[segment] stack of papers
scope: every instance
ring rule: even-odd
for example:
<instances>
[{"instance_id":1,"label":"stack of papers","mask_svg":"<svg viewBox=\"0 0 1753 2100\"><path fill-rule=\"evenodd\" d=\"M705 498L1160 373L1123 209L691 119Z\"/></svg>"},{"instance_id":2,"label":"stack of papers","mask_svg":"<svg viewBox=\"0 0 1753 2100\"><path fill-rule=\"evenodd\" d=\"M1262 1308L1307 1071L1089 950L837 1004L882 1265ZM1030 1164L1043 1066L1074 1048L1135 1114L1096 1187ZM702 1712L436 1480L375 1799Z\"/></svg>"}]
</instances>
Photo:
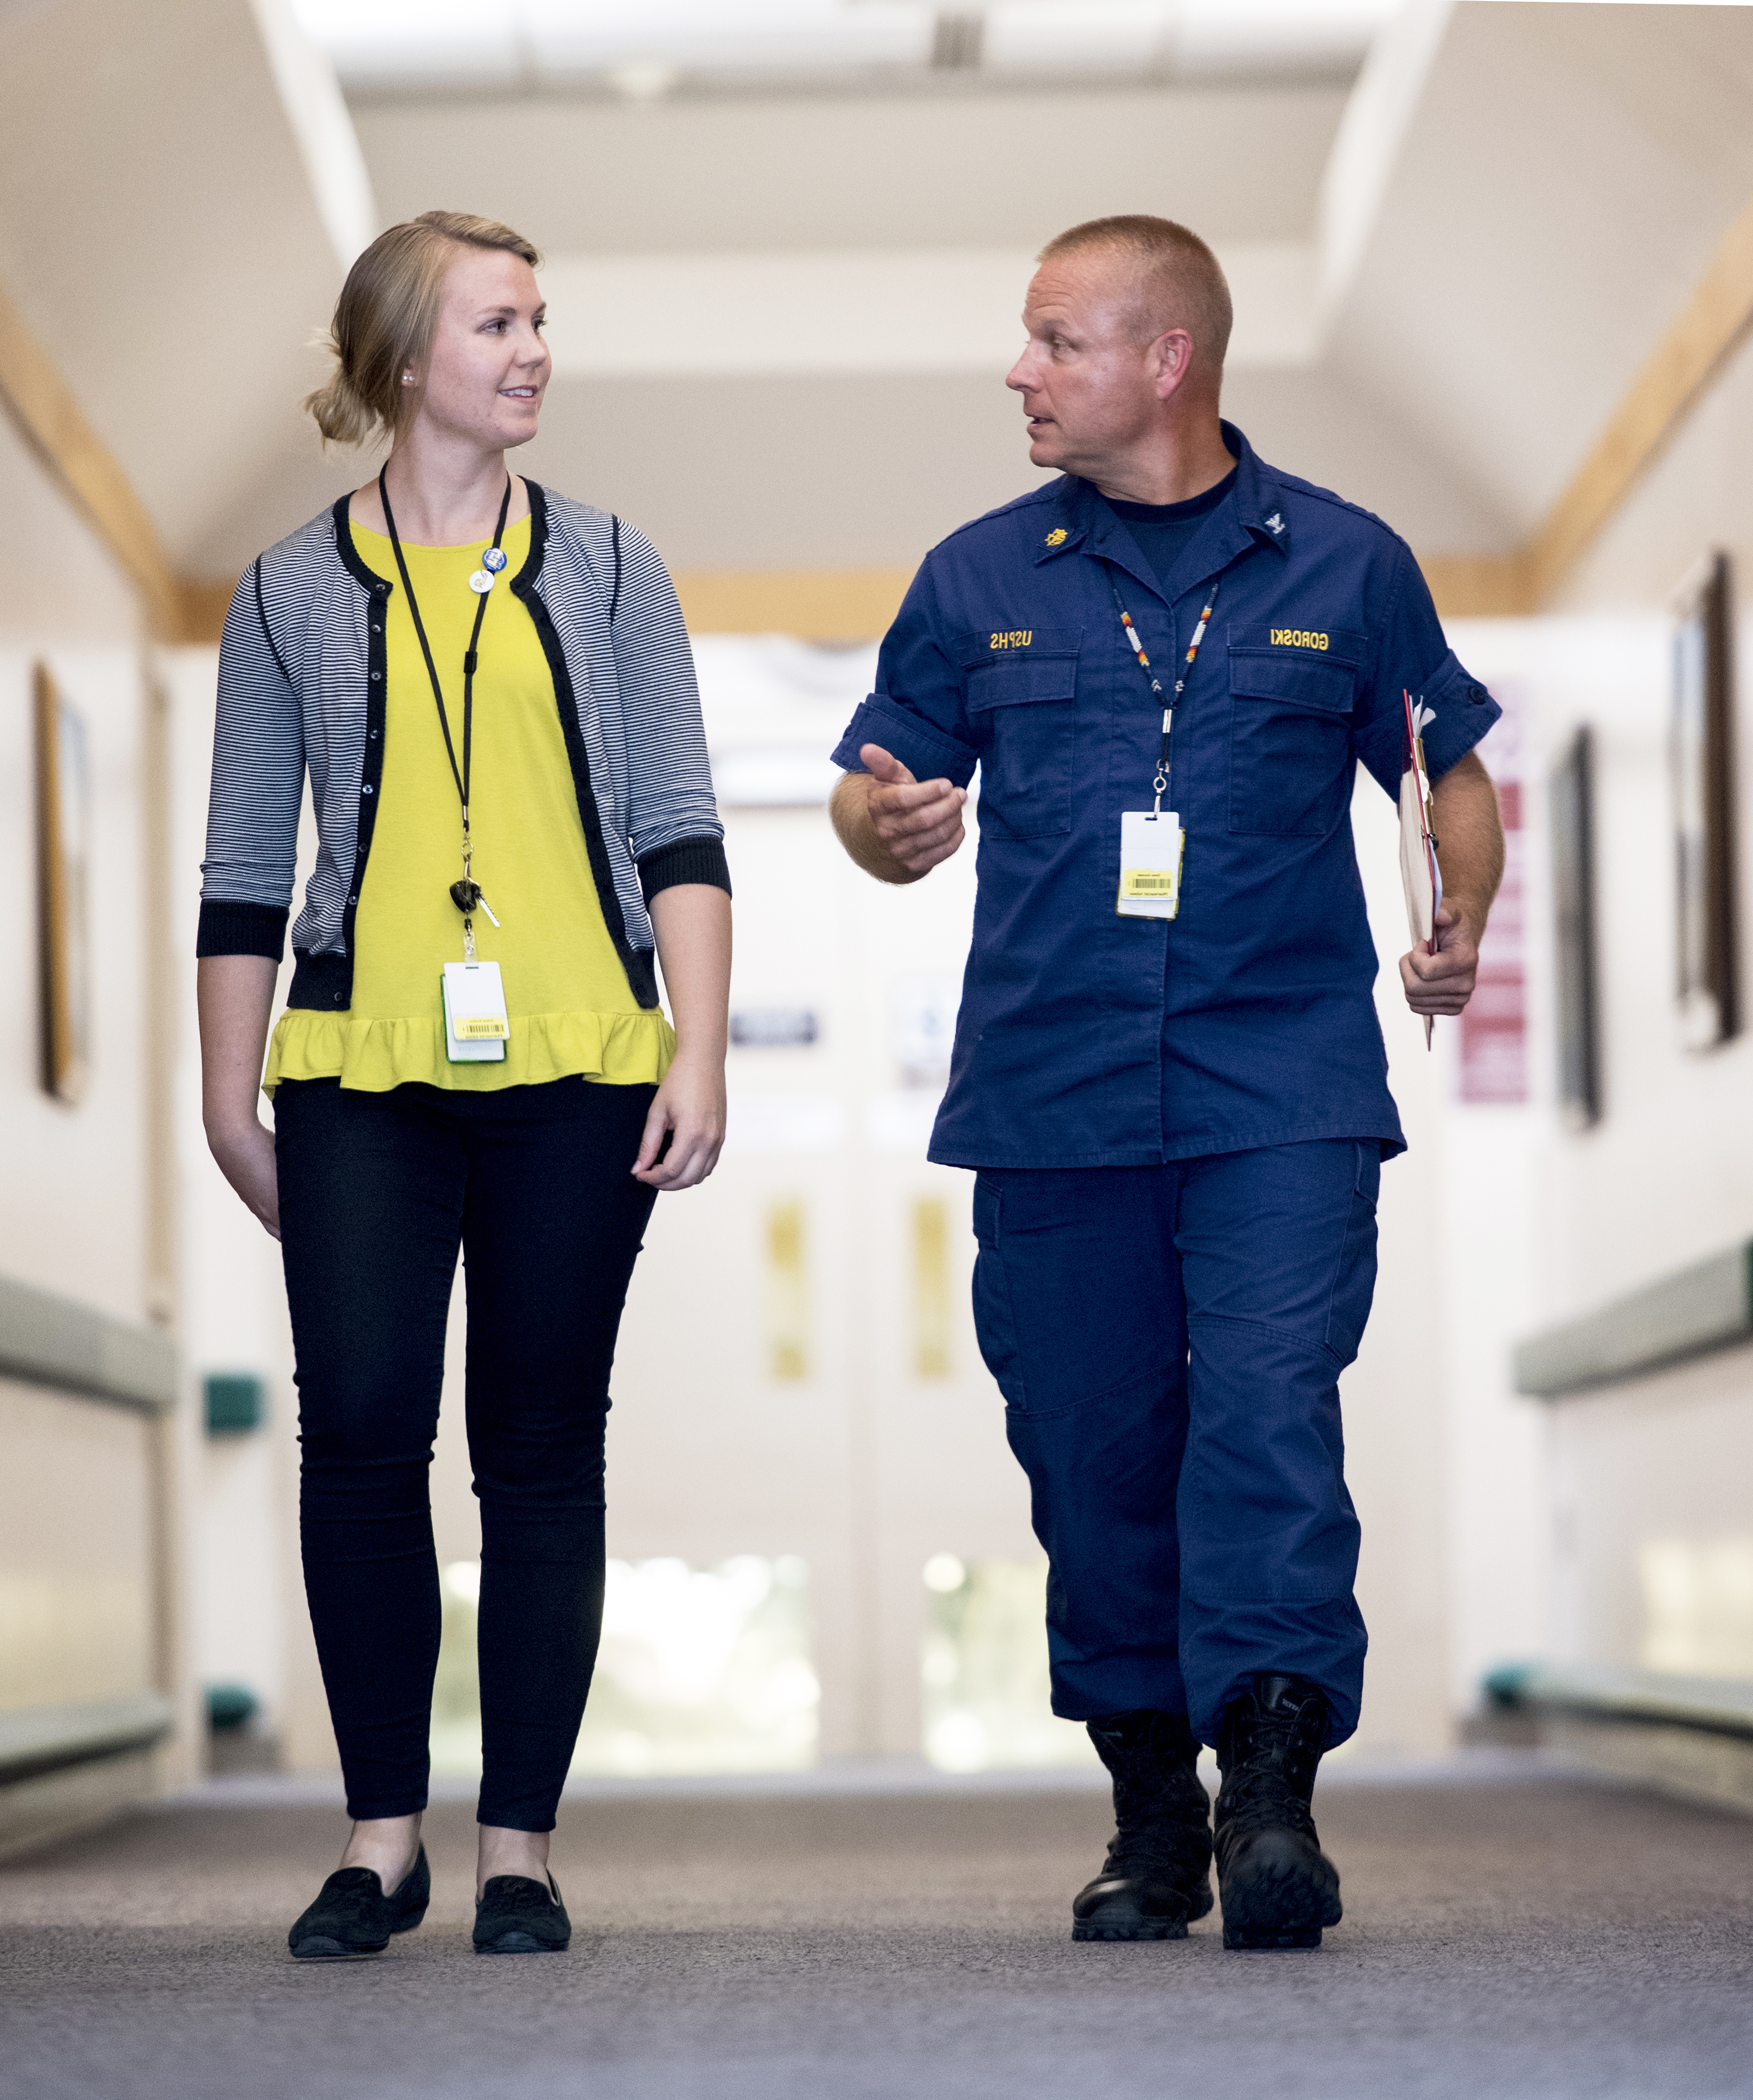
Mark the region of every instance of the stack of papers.
<instances>
[{"instance_id":1,"label":"stack of papers","mask_svg":"<svg viewBox=\"0 0 1753 2100\"><path fill-rule=\"evenodd\" d=\"M1406 754L1399 798L1401 864L1411 939L1433 953L1436 913L1442 902L1442 880L1433 833L1431 792L1420 730L1428 718L1403 689L1406 734ZM1433 1018L1426 1015L1424 1023L1427 1048L1432 1043Z\"/></svg>"}]
</instances>

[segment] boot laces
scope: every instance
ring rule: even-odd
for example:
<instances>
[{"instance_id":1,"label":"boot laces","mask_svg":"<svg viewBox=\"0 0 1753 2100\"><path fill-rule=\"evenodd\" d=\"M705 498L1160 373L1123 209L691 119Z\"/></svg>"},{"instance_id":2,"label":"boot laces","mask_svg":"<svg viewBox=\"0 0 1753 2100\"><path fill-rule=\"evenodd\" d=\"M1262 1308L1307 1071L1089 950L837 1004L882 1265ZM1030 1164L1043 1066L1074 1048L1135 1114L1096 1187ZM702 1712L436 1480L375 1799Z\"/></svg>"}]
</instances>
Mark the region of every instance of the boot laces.
<instances>
[{"instance_id":1,"label":"boot laces","mask_svg":"<svg viewBox=\"0 0 1753 2100\"><path fill-rule=\"evenodd\" d=\"M1091 1723L1090 1734L1112 1778L1116 1829L1107 1849L1106 1873L1131 1873L1155 1868L1168 1869L1175 1877L1203 1873L1210 1852L1209 1801L1194 1767L1194 1747L1183 1727L1178 1732L1153 1719L1144 1727Z\"/></svg>"},{"instance_id":2,"label":"boot laces","mask_svg":"<svg viewBox=\"0 0 1753 2100\"><path fill-rule=\"evenodd\" d=\"M1116 1831L1108 1849L1108 1869L1114 1872L1130 1864L1203 1866L1209 1848L1209 1802L1203 1785L1193 1772L1159 1767L1115 1776L1114 1789Z\"/></svg>"},{"instance_id":3,"label":"boot laces","mask_svg":"<svg viewBox=\"0 0 1753 2100\"><path fill-rule=\"evenodd\" d=\"M1319 1753L1314 1722L1305 1703L1291 1710L1257 1708L1247 1718L1246 1748L1225 1775L1221 1803L1225 1822L1286 1824L1313 1833L1314 1827L1309 1805Z\"/></svg>"}]
</instances>

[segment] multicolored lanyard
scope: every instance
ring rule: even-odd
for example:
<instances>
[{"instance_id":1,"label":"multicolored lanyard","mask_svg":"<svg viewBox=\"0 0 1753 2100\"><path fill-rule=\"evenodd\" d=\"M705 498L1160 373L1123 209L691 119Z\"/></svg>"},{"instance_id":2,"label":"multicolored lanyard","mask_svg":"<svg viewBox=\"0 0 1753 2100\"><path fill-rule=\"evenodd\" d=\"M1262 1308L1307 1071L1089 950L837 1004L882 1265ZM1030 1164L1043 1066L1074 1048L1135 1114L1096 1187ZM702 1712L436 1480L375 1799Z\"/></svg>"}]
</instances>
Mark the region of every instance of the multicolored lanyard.
<instances>
[{"instance_id":1,"label":"multicolored lanyard","mask_svg":"<svg viewBox=\"0 0 1753 2100\"><path fill-rule=\"evenodd\" d=\"M1168 791L1171 776L1171 748L1174 708L1180 701L1206 633L1220 591L1221 576L1213 579L1205 606L1199 615L1172 694L1165 700L1160 682L1153 671L1139 633L1119 593L1111 567L1107 568L1108 579L1124 630L1154 695L1164 706L1160 743L1155 779L1155 814L1160 815L1163 799Z\"/></svg>"}]
</instances>

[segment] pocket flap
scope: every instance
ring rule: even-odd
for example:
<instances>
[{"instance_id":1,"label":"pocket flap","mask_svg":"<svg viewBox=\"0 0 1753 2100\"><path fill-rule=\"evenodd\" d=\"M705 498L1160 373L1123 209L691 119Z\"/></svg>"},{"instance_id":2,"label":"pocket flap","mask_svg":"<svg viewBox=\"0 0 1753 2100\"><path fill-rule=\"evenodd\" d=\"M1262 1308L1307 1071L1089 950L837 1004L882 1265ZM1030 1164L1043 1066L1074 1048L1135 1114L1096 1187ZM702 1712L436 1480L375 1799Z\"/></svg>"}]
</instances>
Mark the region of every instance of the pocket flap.
<instances>
[{"instance_id":1,"label":"pocket flap","mask_svg":"<svg viewBox=\"0 0 1753 2100\"><path fill-rule=\"evenodd\" d=\"M1325 714L1349 715L1354 704L1355 673L1349 664L1275 651L1231 649L1230 661L1231 694L1270 700Z\"/></svg>"},{"instance_id":2,"label":"pocket flap","mask_svg":"<svg viewBox=\"0 0 1753 2100\"><path fill-rule=\"evenodd\" d=\"M1078 664L1077 655L1038 655L1031 653L1011 656L978 668L969 674L966 705L970 714L1010 705L1073 699L1075 692Z\"/></svg>"}]
</instances>

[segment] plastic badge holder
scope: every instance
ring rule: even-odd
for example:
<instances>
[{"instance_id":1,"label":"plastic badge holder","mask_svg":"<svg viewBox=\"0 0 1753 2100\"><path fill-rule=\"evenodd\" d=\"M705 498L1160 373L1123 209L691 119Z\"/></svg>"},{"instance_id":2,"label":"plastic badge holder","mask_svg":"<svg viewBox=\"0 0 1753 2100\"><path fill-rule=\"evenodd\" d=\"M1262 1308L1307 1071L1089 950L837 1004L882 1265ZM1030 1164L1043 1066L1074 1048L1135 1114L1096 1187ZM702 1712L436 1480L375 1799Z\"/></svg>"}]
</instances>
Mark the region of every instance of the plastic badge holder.
<instances>
[{"instance_id":1,"label":"plastic badge holder","mask_svg":"<svg viewBox=\"0 0 1753 2100\"><path fill-rule=\"evenodd\" d=\"M510 1031L499 964L492 960L447 964L443 968L442 984L448 1060L454 1062L504 1061Z\"/></svg>"}]
</instances>

